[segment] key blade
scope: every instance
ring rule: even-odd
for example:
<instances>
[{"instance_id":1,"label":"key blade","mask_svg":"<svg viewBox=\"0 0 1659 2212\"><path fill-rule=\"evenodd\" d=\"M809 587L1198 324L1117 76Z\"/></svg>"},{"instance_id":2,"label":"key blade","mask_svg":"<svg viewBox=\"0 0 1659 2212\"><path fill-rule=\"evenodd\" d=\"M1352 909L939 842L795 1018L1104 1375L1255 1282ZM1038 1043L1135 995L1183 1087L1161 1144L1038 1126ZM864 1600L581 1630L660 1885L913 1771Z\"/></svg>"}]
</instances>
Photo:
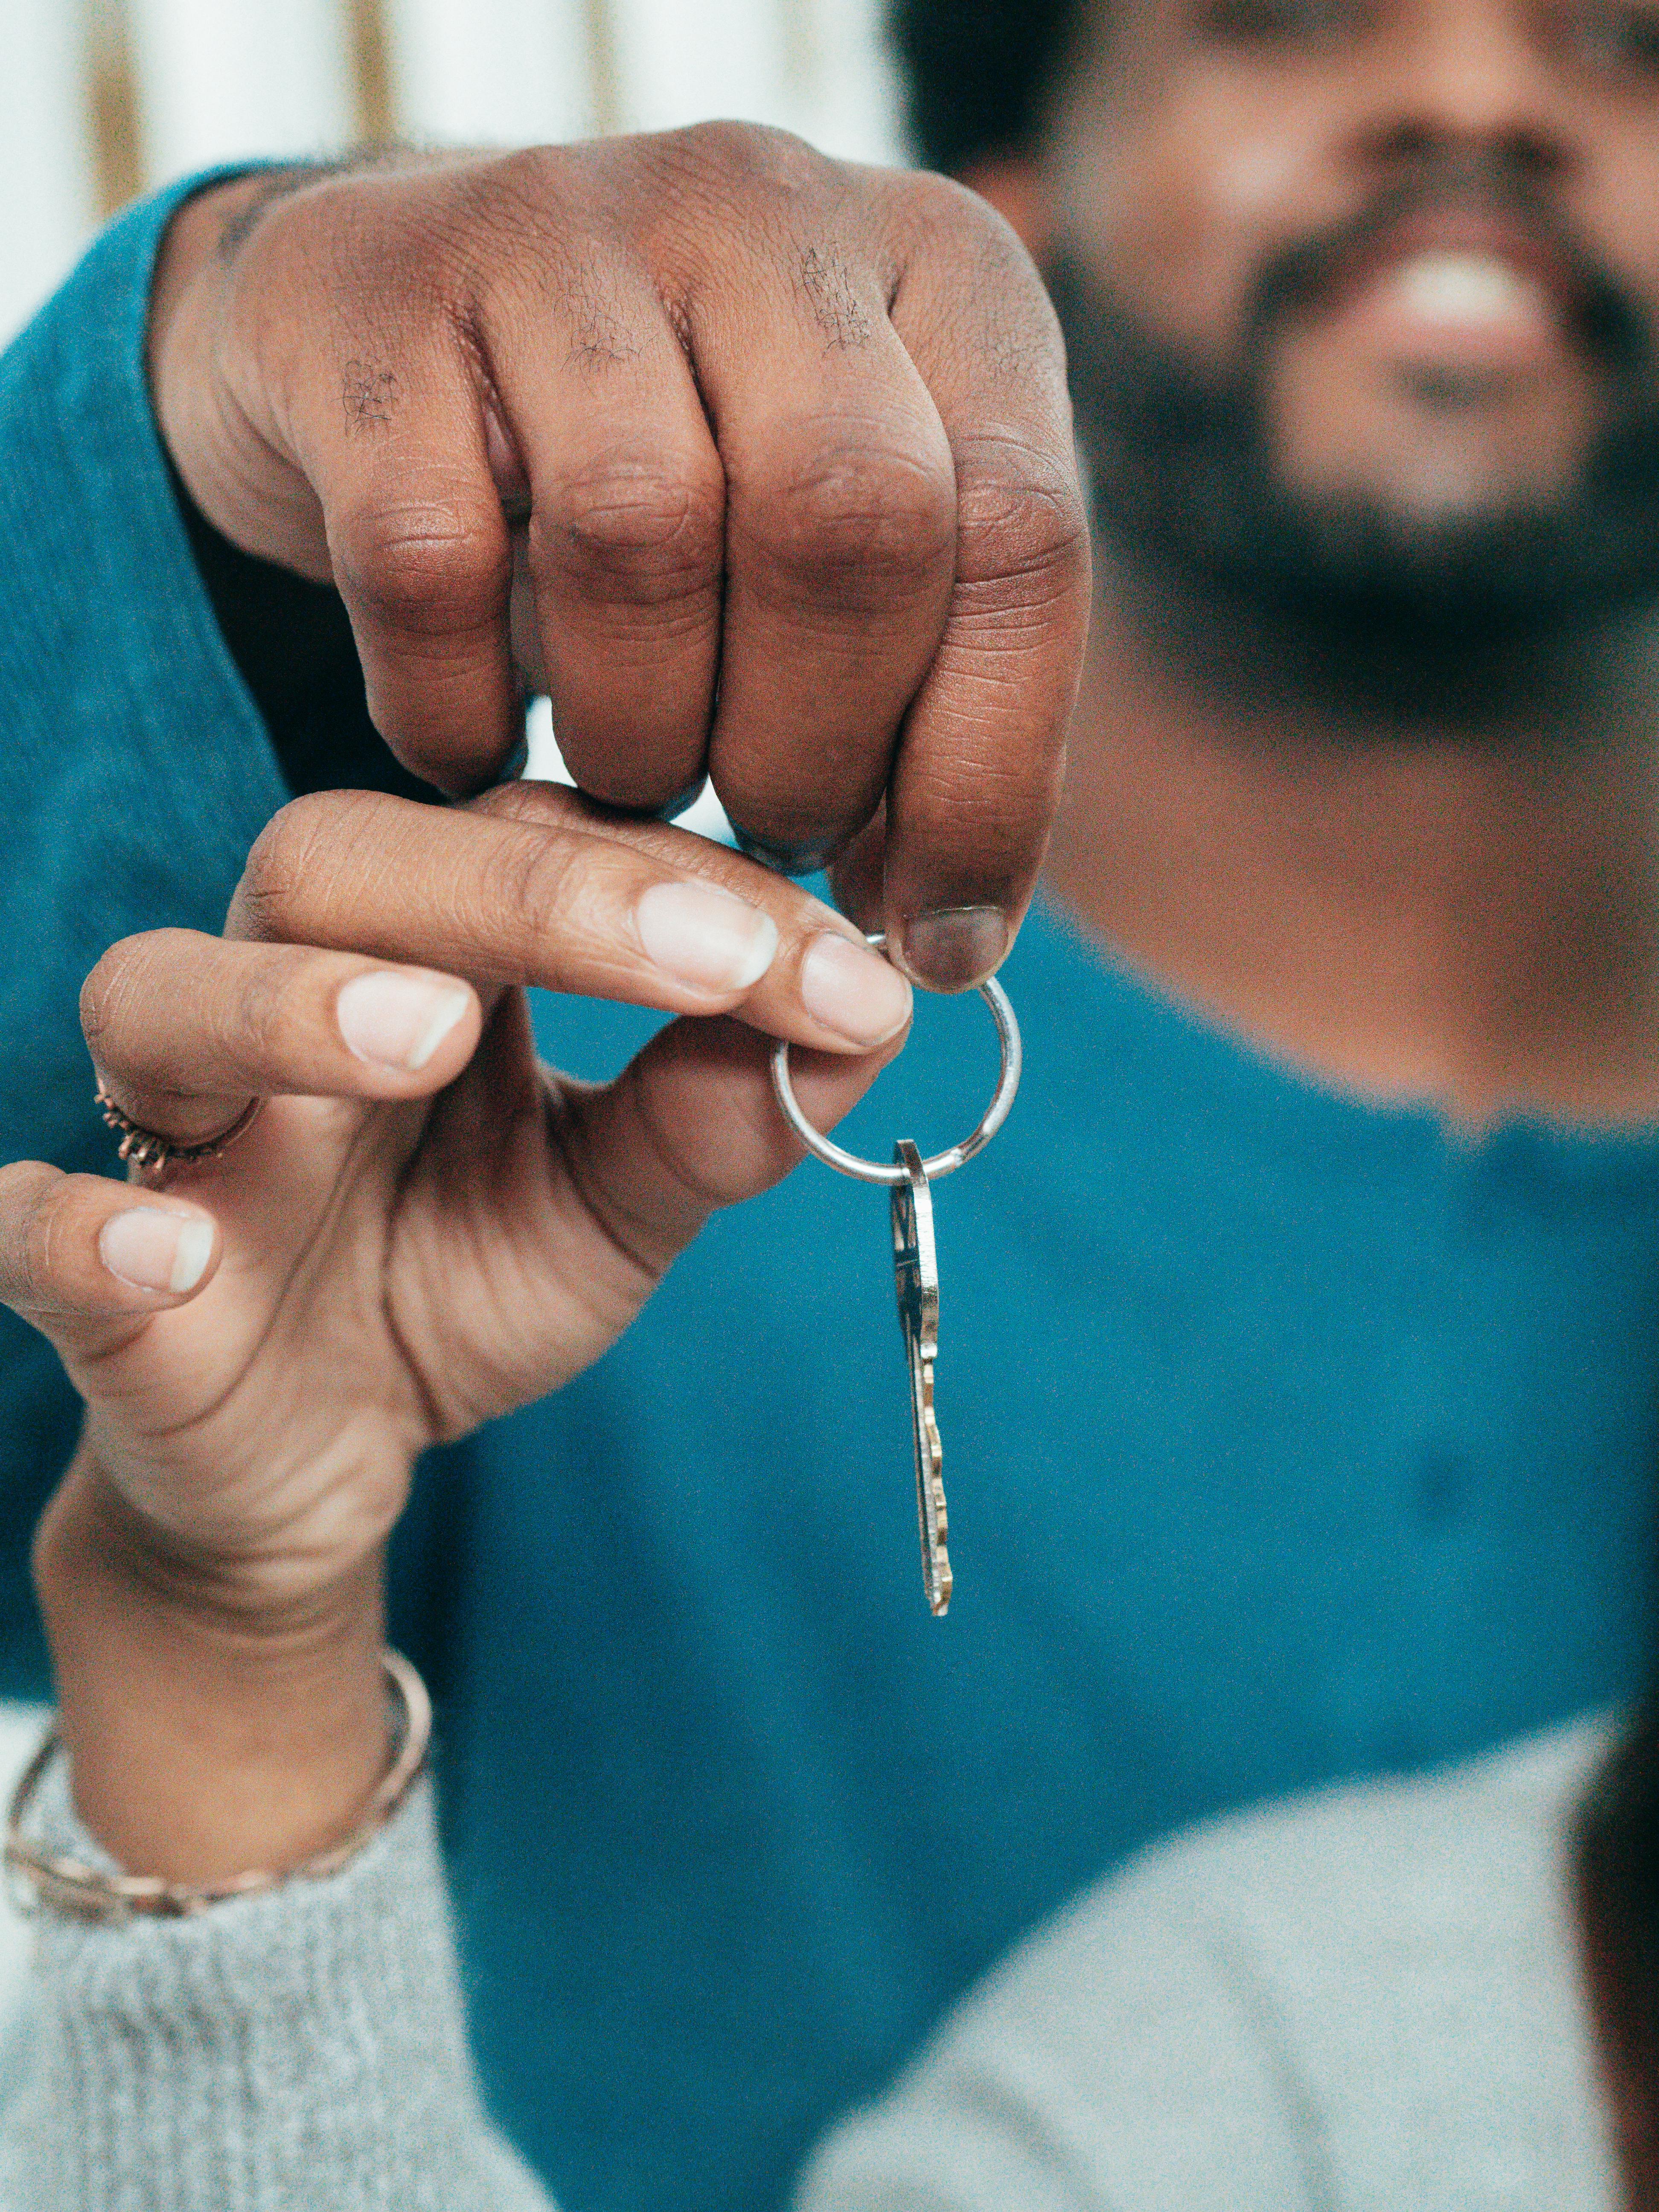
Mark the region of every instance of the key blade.
<instances>
[{"instance_id":1,"label":"key blade","mask_svg":"<svg viewBox=\"0 0 1659 2212\"><path fill-rule=\"evenodd\" d=\"M905 1182L892 1187L891 1201L896 1297L910 1376L914 1449L924 1590L932 1613L940 1618L947 1612L953 1583L947 1550L948 1521L942 1476L943 1450L934 1405L934 1364L938 1353L939 1285L931 1191L917 1146L906 1139L895 1146L895 1160L905 1171Z\"/></svg>"},{"instance_id":2,"label":"key blade","mask_svg":"<svg viewBox=\"0 0 1659 2212\"><path fill-rule=\"evenodd\" d=\"M934 1368L930 1360L912 1366L913 1423L918 1491L918 1510L925 1594L932 1613L938 1618L946 1614L952 1590L952 1573L948 1555L948 1517L942 1476L943 1452L933 1404Z\"/></svg>"}]
</instances>

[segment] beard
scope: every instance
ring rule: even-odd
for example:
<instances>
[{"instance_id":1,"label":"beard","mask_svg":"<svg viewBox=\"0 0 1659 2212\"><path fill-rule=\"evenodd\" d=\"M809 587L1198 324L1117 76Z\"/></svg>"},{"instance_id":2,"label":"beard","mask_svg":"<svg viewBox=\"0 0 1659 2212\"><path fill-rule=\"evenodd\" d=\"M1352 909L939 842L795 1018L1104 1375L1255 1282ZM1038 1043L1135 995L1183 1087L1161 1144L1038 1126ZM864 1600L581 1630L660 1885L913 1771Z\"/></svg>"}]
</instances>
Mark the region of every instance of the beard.
<instances>
[{"instance_id":1,"label":"beard","mask_svg":"<svg viewBox=\"0 0 1659 2212\"><path fill-rule=\"evenodd\" d=\"M1146 331L1124 306L1071 258L1058 264L1052 289L1068 347L1079 441L1091 476L1097 531L1132 566L1197 592L1335 631L1418 641L1426 651L1585 627L1659 597L1659 401L1650 374L1654 343L1641 309L1528 198L1525 213L1566 260L1575 276L1577 340L1607 377L1607 418L1571 483L1560 492L1429 519L1392 507L1363 492L1307 494L1287 483L1274 451L1264 391L1267 355L1286 319L1327 298L1349 258L1392 223L1443 194L1444 174L1395 188L1351 223L1290 249L1262 269L1253 290L1244 343L1231 371L1208 373ZM1522 197L1513 184L1481 173L1481 194L1513 210Z\"/></svg>"}]
</instances>

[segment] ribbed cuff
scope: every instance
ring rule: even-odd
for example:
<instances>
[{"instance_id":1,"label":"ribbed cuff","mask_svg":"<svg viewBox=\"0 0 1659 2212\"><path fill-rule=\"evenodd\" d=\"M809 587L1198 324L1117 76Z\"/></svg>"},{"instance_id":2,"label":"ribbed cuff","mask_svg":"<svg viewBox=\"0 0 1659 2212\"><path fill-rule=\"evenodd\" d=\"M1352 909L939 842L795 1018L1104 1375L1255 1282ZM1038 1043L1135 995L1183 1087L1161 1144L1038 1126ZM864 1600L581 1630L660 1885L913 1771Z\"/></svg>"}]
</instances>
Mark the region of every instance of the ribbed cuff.
<instances>
[{"instance_id":1,"label":"ribbed cuff","mask_svg":"<svg viewBox=\"0 0 1659 2212\"><path fill-rule=\"evenodd\" d=\"M219 1905L197 1919L98 1927L44 1914L38 1923L39 2019L13 2142L16 2212L501 2212L505 2204L540 2203L513 2185L481 2112L467 2051L429 1782L422 1782L391 1824L342 1875ZM74 1819L60 1768L43 1791L34 1826L56 1849L106 1866L108 1860Z\"/></svg>"}]
</instances>

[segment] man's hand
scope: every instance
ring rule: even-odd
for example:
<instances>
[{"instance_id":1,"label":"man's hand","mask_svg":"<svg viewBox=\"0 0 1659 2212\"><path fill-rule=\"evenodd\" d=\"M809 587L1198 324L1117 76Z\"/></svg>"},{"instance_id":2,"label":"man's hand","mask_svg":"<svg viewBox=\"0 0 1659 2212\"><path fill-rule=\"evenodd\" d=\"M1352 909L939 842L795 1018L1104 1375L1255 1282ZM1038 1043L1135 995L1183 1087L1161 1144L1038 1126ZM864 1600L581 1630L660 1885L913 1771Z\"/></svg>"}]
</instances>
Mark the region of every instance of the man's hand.
<instances>
[{"instance_id":1,"label":"man's hand","mask_svg":"<svg viewBox=\"0 0 1659 2212\"><path fill-rule=\"evenodd\" d=\"M151 364L162 432L192 496L217 528L248 550L339 586L353 621L376 724L408 767L456 793L488 783L520 738L525 680L549 691L564 757L586 793L628 808L663 810L708 775L744 838L796 870L840 857L844 895L921 982L956 989L999 963L1031 894L1054 803L1086 623L1090 565L1058 329L1036 274L1008 228L975 197L936 178L848 167L763 129L719 124L657 137L240 181L191 202L175 222L156 280Z\"/></svg>"}]
</instances>

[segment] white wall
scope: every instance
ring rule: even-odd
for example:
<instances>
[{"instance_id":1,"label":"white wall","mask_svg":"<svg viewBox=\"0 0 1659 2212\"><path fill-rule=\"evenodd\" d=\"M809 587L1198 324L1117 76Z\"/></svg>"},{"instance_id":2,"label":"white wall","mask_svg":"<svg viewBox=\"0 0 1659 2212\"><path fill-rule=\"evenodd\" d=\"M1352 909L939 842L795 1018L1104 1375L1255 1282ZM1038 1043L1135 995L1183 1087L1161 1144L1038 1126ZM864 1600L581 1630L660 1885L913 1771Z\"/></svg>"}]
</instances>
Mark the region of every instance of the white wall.
<instances>
[{"instance_id":1,"label":"white wall","mask_svg":"<svg viewBox=\"0 0 1659 2212\"><path fill-rule=\"evenodd\" d=\"M143 141L150 176L158 181L215 162L270 152L309 153L344 146L356 133L356 106L342 12L336 0L127 0L131 50L137 73Z\"/></svg>"},{"instance_id":2,"label":"white wall","mask_svg":"<svg viewBox=\"0 0 1659 2212\"><path fill-rule=\"evenodd\" d=\"M583 0L386 0L385 14L394 105L403 130L419 140L489 145L563 139L589 135L595 128L589 43Z\"/></svg>"},{"instance_id":3,"label":"white wall","mask_svg":"<svg viewBox=\"0 0 1659 2212\"><path fill-rule=\"evenodd\" d=\"M894 86L879 35L880 0L369 0L381 27L394 122L399 135L428 143L506 144L586 135L599 128L658 129L717 115L778 123L846 157L884 161L900 158ZM0 0L0 341L13 331L65 272L97 220L97 145L90 118L88 57L96 30L128 57L143 180L150 185L219 160L343 149L362 135L350 27L355 0Z\"/></svg>"},{"instance_id":4,"label":"white wall","mask_svg":"<svg viewBox=\"0 0 1659 2212\"><path fill-rule=\"evenodd\" d=\"M82 96L84 48L78 11L63 0L0 0L0 338L17 326L54 287L92 225L95 204L87 108Z\"/></svg>"}]
</instances>

